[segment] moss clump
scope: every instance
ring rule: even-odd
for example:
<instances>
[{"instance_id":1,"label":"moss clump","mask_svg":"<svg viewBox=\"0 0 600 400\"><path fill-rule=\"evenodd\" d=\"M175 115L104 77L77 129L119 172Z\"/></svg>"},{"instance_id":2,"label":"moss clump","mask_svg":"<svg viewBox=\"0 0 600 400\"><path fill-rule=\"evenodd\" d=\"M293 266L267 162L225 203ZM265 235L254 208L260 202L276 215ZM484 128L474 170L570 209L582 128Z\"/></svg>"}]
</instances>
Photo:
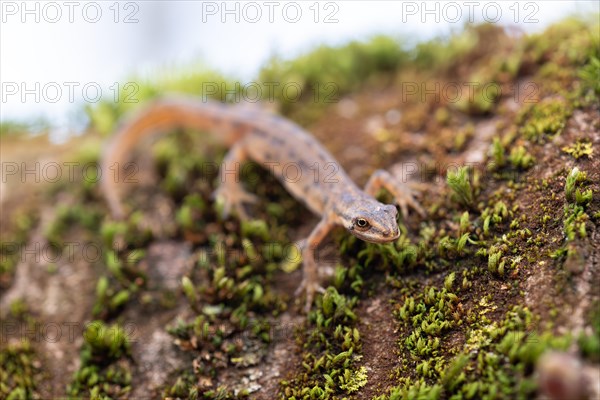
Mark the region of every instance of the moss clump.
<instances>
[{"instance_id":1,"label":"moss clump","mask_svg":"<svg viewBox=\"0 0 600 400\"><path fill-rule=\"evenodd\" d=\"M69 396L88 396L92 398L117 397L122 397L127 395L131 389L131 375L127 361L130 354L130 342L126 331L118 325L107 325L100 321L94 321L88 325L84 333L84 345L81 351L81 366L75 373L72 381L68 388Z\"/></svg>"},{"instance_id":2,"label":"moss clump","mask_svg":"<svg viewBox=\"0 0 600 400\"><path fill-rule=\"evenodd\" d=\"M582 203L584 199L588 198L588 196L591 201L591 190L585 192L581 192L579 186L583 183L587 181L587 176L586 172L581 171L576 167L571 170L566 179L565 186L565 197L568 202L573 202L574 200L578 204ZM583 195L587 192L590 194Z\"/></svg>"},{"instance_id":3,"label":"moss clump","mask_svg":"<svg viewBox=\"0 0 600 400\"><path fill-rule=\"evenodd\" d=\"M186 393L185 396L204 396L208 398L237 398L249 394L248 384L234 383L220 387L215 382L222 370L236 366L247 367L256 365L263 360L266 347L275 332L269 318L286 309L281 297L274 292L271 281L285 255L284 245L286 241L284 232L277 225L268 225L264 220L253 220L239 225L228 223L229 229L209 235L195 254L197 266L193 273L182 278L181 289L193 312L193 318L179 320L166 328L183 350L193 352L202 351L203 356L197 359L194 370L195 381L204 382L198 386L188 386L185 379L177 379L168 393ZM216 218L210 208L205 211L212 219Z\"/></svg>"},{"instance_id":4,"label":"moss clump","mask_svg":"<svg viewBox=\"0 0 600 400\"><path fill-rule=\"evenodd\" d=\"M20 342L14 343L3 344L0 353L0 394L2 398L9 399L15 399L38 398L37 386L41 383L40 379L41 365L29 341L25 340Z\"/></svg>"},{"instance_id":5,"label":"moss clump","mask_svg":"<svg viewBox=\"0 0 600 400\"><path fill-rule=\"evenodd\" d=\"M163 398L177 398L198 399L199 395L195 377L190 371L183 371L173 385L165 389L163 394ZM219 393L219 396L212 397L216 399L230 399L229 393Z\"/></svg>"},{"instance_id":6,"label":"moss clump","mask_svg":"<svg viewBox=\"0 0 600 400\"><path fill-rule=\"evenodd\" d=\"M583 82L584 89L590 89L595 95L597 99L600 95L600 60L597 55L591 57L589 61L585 66L580 69L579 75Z\"/></svg>"},{"instance_id":7,"label":"moss clump","mask_svg":"<svg viewBox=\"0 0 600 400\"><path fill-rule=\"evenodd\" d=\"M23 259L22 255L27 242L30 231L36 223L37 217L33 211L29 212L22 212L20 211L13 214L7 232L3 232L0 242L0 287L6 287L10 282L14 273L16 265Z\"/></svg>"},{"instance_id":8,"label":"moss clump","mask_svg":"<svg viewBox=\"0 0 600 400\"><path fill-rule=\"evenodd\" d=\"M424 378L430 378L439 377L439 373L443 370L445 362L442 352L442 335L456 326L457 321L452 315L457 311L456 307L458 299L456 295L445 288L440 290L434 287L426 287L421 294L414 296L408 296L401 307L395 312L396 317L407 325L409 333L401 342L402 349L410 354L410 359L408 363L416 368L417 375Z\"/></svg>"},{"instance_id":9,"label":"moss clump","mask_svg":"<svg viewBox=\"0 0 600 400\"><path fill-rule=\"evenodd\" d=\"M494 323L484 317L480 323L475 323L473 327L467 331L467 344L464 352L457 355L442 374L442 382L447 396L463 396L467 398L491 399L496 398L529 398L535 393L536 387L531 372L540 355L550 349L567 349L571 340L569 336L558 337L549 332L539 332L532 328L535 318L526 308L517 307L507 313L503 323Z\"/></svg>"},{"instance_id":10,"label":"moss clump","mask_svg":"<svg viewBox=\"0 0 600 400\"><path fill-rule=\"evenodd\" d=\"M126 331L118 325L107 326L102 321L94 321L88 325L84 333L84 337L86 345L86 351L90 352L85 354L91 358L98 357L110 361L129 354L130 346Z\"/></svg>"},{"instance_id":11,"label":"moss clump","mask_svg":"<svg viewBox=\"0 0 600 400\"><path fill-rule=\"evenodd\" d=\"M351 298L338 293L336 289L329 287L314 311L309 313L307 331L301 338L303 342L302 372L290 380L281 381L281 398L290 399L329 399L352 394L367 384L368 379L366 368L358 366L362 346L360 333L356 327L357 317L352 309L356 306L357 297Z\"/></svg>"},{"instance_id":12,"label":"moss clump","mask_svg":"<svg viewBox=\"0 0 600 400\"><path fill-rule=\"evenodd\" d=\"M218 170L218 161L220 154L216 154L216 159L208 158L211 154L190 152L190 148L206 147L209 135L191 130L186 131L174 132L163 137L152 147L152 153L161 178L160 187L167 193L178 201L187 195L197 195L199 199L191 198L186 201L185 207L205 209L204 203L210 196L210 192L206 197L204 193L208 188L210 183L216 178Z\"/></svg>"},{"instance_id":13,"label":"moss clump","mask_svg":"<svg viewBox=\"0 0 600 400\"><path fill-rule=\"evenodd\" d=\"M596 363L600 362L600 301L593 302L593 304L588 313L588 318L590 327L589 331L585 331L581 333L578 339L578 345L583 356L590 361Z\"/></svg>"},{"instance_id":14,"label":"moss clump","mask_svg":"<svg viewBox=\"0 0 600 400\"><path fill-rule=\"evenodd\" d=\"M566 146L562 148L562 151L569 154L577 160L583 157L592 158L593 152L594 150L590 141L584 140L578 140L570 146Z\"/></svg>"},{"instance_id":15,"label":"moss clump","mask_svg":"<svg viewBox=\"0 0 600 400\"><path fill-rule=\"evenodd\" d=\"M61 250L65 244L64 239L69 229L73 228L74 226L79 225L90 231L98 229L101 217L100 212L96 209L90 209L81 205L60 205L57 209L54 220L48 224L44 232L45 238L57 249Z\"/></svg>"},{"instance_id":16,"label":"moss clump","mask_svg":"<svg viewBox=\"0 0 600 400\"><path fill-rule=\"evenodd\" d=\"M520 133L529 140L535 142L541 142L547 137L552 137L560 134L564 128L567 120L570 116L572 112L568 103L564 100L560 98L547 98L525 110L520 117L521 126Z\"/></svg>"},{"instance_id":17,"label":"moss clump","mask_svg":"<svg viewBox=\"0 0 600 400\"><path fill-rule=\"evenodd\" d=\"M494 137L488 153L493 163L489 165L491 170L496 170L503 167L506 163L506 152L503 144L499 137Z\"/></svg>"},{"instance_id":18,"label":"moss clump","mask_svg":"<svg viewBox=\"0 0 600 400\"><path fill-rule=\"evenodd\" d=\"M471 184L469 173L469 169L468 165L463 167L460 167L455 171L449 169L447 173L446 181L448 185L453 191L457 199L466 206L472 205L474 201L474 191Z\"/></svg>"},{"instance_id":19,"label":"moss clump","mask_svg":"<svg viewBox=\"0 0 600 400\"><path fill-rule=\"evenodd\" d=\"M136 221L141 214L133 214L128 221L113 221L107 220L102 223L98 239L102 244L102 258L100 262L103 268L96 284L96 300L92 311L95 318L107 320L118 315L132 299L138 299L147 280L146 274L138 268L139 261L144 259L146 253L144 248L153 235L147 230L139 227Z\"/></svg>"},{"instance_id":20,"label":"moss clump","mask_svg":"<svg viewBox=\"0 0 600 400\"><path fill-rule=\"evenodd\" d=\"M203 219L202 217L207 211L207 201L197 194L190 194L185 197L182 206L176 211L176 221L182 228L188 231L201 231L205 228L205 224L202 223Z\"/></svg>"},{"instance_id":21,"label":"moss clump","mask_svg":"<svg viewBox=\"0 0 600 400\"><path fill-rule=\"evenodd\" d=\"M425 289L422 295L408 297L396 313L402 332L413 332L405 339L400 341L401 352L411 356L398 370L400 384L390 389L388 394L375 398L379 400L406 398L440 399L445 398L487 399L502 398L528 398L535 393L536 387L531 372L539 356L549 349L567 349L572 339L568 336L555 336L549 331L537 331L538 319L527 308L516 307L506 313L504 320L497 322L490 320L489 314L494 308L487 299L482 299L476 309L460 311L459 302L460 296L447 303L443 302L445 289L437 293L435 288ZM441 319L446 314L448 325L430 337L425 331L425 321L433 316ZM465 333L466 341L462 347L447 348L443 343L458 328ZM463 325L456 323L463 320L468 321Z\"/></svg>"},{"instance_id":22,"label":"moss clump","mask_svg":"<svg viewBox=\"0 0 600 400\"><path fill-rule=\"evenodd\" d=\"M310 112L305 111L303 115L315 114L315 110L336 102L344 95L358 88L365 83L383 73L389 73L396 70L409 59L409 54L400 43L392 38L383 36L376 36L366 43L354 42L338 47L322 46L305 55L290 61L286 61L276 58L272 59L267 66L262 69L259 75L260 82L277 82L280 86L291 85L298 86L299 92L303 96L299 99L288 95L285 91L277 90L274 100L282 104L283 112L288 113L303 108L310 108Z\"/></svg>"},{"instance_id":23,"label":"moss clump","mask_svg":"<svg viewBox=\"0 0 600 400\"><path fill-rule=\"evenodd\" d=\"M517 169L523 170L528 168L532 166L535 162L534 157L529 154L523 146L512 147L510 154L508 158L509 162Z\"/></svg>"}]
</instances>

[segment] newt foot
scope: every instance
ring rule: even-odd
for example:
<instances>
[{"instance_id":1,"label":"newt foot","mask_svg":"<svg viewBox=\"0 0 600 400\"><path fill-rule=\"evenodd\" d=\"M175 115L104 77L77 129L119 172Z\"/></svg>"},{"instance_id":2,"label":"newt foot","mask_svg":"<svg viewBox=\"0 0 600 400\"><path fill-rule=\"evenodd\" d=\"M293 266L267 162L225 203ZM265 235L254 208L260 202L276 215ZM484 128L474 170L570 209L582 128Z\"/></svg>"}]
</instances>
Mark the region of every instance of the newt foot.
<instances>
[{"instance_id":1,"label":"newt foot","mask_svg":"<svg viewBox=\"0 0 600 400\"><path fill-rule=\"evenodd\" d=\"M245 209L244 204L253 204L257 202L259 197L246 191L240 185L232 186L227 186L223 185L213 192L212 198L223 203L223 207L221 215L223 219L227 218L230 214L232 210L236 213L239 219L246 221L251 219Z\"/></svg>"}]
</instances>

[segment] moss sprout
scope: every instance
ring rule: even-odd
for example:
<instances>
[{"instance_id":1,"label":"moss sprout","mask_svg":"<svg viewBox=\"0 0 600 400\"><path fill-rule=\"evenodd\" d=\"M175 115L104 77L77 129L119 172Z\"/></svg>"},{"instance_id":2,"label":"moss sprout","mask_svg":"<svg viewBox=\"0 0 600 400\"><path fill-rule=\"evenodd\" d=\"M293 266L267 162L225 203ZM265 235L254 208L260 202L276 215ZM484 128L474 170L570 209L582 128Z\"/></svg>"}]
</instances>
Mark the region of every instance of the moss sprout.
<instances>
[{"instance_id":1,"label":"moss sprout","mask_svg":"<svg viewBox=\"0 0 600 400\"><path fill-rule=\"evenodd\" d=\"M535 142L541 142L545 137L559 135L565 127L566 122L572 111L565 100L560 98L548 98L539 103L533 105L523 114L522 119L523 121L521 129L521 133L528 139Z\"/></svg>"},{"instance_id":2,"label":"moss sprout","mask_svg":"<svg viewBox=\"0 0 600 400\"><path fill-rule=\"evenodd\" d=\"M510 155L508 157L509 162L517 169L526 169L530 167L534 164L535 160L526 150L523 146L518 146L511 149Z\"/></svg>"},{"instance_id":3,"label":"moss sprout","mask_svg":"<svg viewBox=\"0 0 600 400\"><path fill-rule=\"evenodd\" d=\"M473 204L474 200L474 196L473 189L471 185L469 174L469 169L468 165L463 167L459 167L456 171L450 169L448 170L446 180L448 185L453 191L458 200L465 205L469 206Z\"/></svg>"},{"instance_id":4,"label":"moss sprout","mask_svg":"<svg viewBox=\"0 0 600 400\"><path fill-rule=\"evenodd\" d=\"M577 160L578 159L583 157L592 158L594 150L590 141L578 140L570 146L566 146L562 148L562 151L569 154Z\"/></svg>"}]
</instances>

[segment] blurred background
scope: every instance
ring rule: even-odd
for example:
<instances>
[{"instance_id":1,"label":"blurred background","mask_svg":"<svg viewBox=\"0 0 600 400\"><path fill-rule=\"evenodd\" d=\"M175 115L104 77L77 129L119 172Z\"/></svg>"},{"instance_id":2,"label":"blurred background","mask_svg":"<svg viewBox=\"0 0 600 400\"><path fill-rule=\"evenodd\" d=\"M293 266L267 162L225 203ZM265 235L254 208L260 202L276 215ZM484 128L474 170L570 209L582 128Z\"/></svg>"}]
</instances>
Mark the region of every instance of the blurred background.
<instances>
[{"instance_id":1,"label":"blurred background","mask_svg":"<svg viewBox=\"0 0 600 400\"><path fill-rule=\"evenodd\" d=\"M408 45L438 37L443 37L460 30L468 23L492 22L515 27L516 32L538 32L567 15L598 12L600 5L595 1L479 2L396 2L388 1L358 2L234 2L230 3L193 1L79 2L73 4L37 2L27 3L4 1L2 5L2 23L0 29L0 64L2 91L1 122L42 121L51 127L51 137L58 141L83 128L88 123L86 114L81 112L83 105L93 105L96 99L107 101L134 77L151 77L193 69L210 68L243 83L253 81L261 67L273 56L289 60L321 44L338 45L379 34L395 35Z\"/></svg>"}]
</instances>

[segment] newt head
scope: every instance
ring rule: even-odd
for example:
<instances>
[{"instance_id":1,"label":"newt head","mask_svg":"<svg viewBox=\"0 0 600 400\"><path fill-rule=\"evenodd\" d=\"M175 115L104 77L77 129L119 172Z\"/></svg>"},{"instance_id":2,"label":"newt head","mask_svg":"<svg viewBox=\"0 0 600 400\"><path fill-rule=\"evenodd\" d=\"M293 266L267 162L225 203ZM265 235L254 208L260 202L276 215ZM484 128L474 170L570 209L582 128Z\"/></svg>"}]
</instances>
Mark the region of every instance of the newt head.
<instances>
[{"instance_id":1,"label":"newt head","mask_svg":"<svg viewBox=\"0 0 600 400\"><path fill-rule=\"evenodd\" d=\"M386 243L396 240L400 235L397 219L398 211L394 205L386 205L372 198L368 198L362 197L358 202L350 205L340 217L344 226L347 228L350 233L362 240L373 243Z\"/></svg>"}]
</instances>

